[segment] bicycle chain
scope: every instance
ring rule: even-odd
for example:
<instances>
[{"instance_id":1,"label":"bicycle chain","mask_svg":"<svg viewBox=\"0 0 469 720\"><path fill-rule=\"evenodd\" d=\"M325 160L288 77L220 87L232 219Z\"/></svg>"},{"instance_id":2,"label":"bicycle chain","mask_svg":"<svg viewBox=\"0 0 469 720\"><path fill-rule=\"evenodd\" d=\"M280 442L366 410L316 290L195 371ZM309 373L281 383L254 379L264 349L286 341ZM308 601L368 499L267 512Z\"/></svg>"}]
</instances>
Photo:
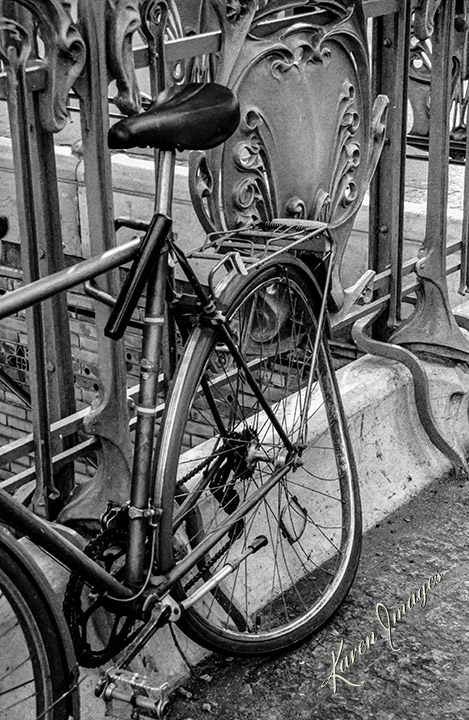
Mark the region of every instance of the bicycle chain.
<instances>
[{"instance_id":1,"label":"bicycle chain","mask_svg":"<svg viewBox=\"0 0 469 720\"><path fill-rule=\"evenodd\" d=\"M229 531L229 539L217 552L210 560L201 567L199 571L182 589L186 594L200 579L204 579L205 573L218 562L229 549L232 544L237 538L244 527L244 522L241 518ZM208 465L209 465L213 458L209 457L204 460L195 468L186 475L181 482L181 485L196 475ZM244 458L239 458L235 470L235 474L242 474L246 475L249 471L247 466L243 467ZM228 514L234 512L235 506L231 511L224 502L224 497L220 500L214 490L212 489L214 495ZM241 433L235 433L228 439L231 441L244 439L244 431ZM220 491L224 490L227 484L226 481L220 485ZM234 448L229 449L232 453Z\"/></svg>"},{"instance_id":2,"label":"bicycle chain","mask_svg":"<svg viewBox=\"0 0 469 720\"><path fill-rule=\"evenodd\" d=\"M68 625L76 656L77 661L81 666L91 668L98 667L111 660L135 638L139 631L130 632L135 621L127 615L127 620L119 632L119 637L99 651L93 650L85 638L85 631L89 618L85 617L81 600L85 579L76 573L72 573L66 588L63 603L63 612ZM127 546L127 531L120 528L113 528L104 531L86 545L84 551L87 556L96 561L102 558L104 551L114 544L122 545L125 550Z\"/></svg>"},{"instance_id":3,"label":"bicycle chain","mask_svg":"<svg viewBox=\"0 0 469 720\"><path fill-rule=\"evenodd\" d=\"M209 465L213 458L209 456L198 465L189 472L180 480L177 483L178 486L184 485L186 481L190 480L203 470L207 466Z\"/></svg>"},{"instance_id":4,"label":"bicycle chain","mask_svg":"<svg viewBox=\"0 0 469 720\"><path fill-rule=\"evenodd\" d=\"M109 661L135 638L140 630L129 632L134 623L131 618L127 616L130 622L125 634L120 636L118 640L98 652L92 650L90 645L83 637L84 628L81 621L84 613L81 604L81 593L85 582L80 575L72 572L65 591L63 605L64 615L68 625L77 660L81 666L90 668L97 667ZM121 528L108 528L87 544L84 550L85 554L92 559L97 560L111 543L122 542L126 546L127 538L127 531ZM220 560L229 548L238 529L236 524L232 529L229 540L199 571L184 587L184 593L198 582L210 568ZM178 484L182 484L194 477L210 464L214 458L208 457L191 470Z\"/></svg>"}]
</instances>

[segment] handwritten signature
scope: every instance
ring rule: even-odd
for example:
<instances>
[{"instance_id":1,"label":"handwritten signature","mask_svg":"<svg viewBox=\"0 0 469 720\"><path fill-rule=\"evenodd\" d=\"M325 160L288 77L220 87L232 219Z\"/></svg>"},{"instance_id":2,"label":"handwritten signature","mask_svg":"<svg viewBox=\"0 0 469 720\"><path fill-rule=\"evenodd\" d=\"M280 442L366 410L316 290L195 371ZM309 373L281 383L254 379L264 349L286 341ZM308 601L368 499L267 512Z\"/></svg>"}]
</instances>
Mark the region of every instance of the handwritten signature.
<instances>
[{"instance_id":1,"label":"handwritten signature","mask_svg":"<svg viewBox=\"0 0 469 720\"><path fill-rule=\"evenodd\" d=\"M402 620L404 616L417 606L424 608L427 602L427 595L441 582L442 574L437 573L433 575L414 592L409 597L407 601L391 611L381 602L377 603L375 609L378 622L385 632L386 641L393 652L400 652L401 648L397 646L394 633L396 627ZM344 640L341 640L337 654L332 650L332 670L320 687L325 687L328 683L332 684L333 693L337 693L337 686L339 682L356 687L362 686L364 682L354 683L345 676L357 658L364 655L376 641L378 635L373 630L347 654L343 655Z\"/></svg>"}]
</instances>

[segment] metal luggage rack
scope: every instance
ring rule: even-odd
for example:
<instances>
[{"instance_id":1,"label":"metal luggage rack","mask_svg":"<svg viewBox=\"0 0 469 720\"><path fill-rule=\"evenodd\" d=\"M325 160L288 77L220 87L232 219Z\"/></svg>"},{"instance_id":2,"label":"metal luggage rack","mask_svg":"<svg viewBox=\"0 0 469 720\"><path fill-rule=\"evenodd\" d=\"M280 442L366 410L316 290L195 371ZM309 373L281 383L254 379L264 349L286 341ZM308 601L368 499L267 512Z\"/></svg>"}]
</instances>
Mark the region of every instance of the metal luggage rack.
<instances>
[{"instance_id":1,"label":"metal luggage rack","mask_svg":"<svg viewBox=\"0 0 469 720\"><path fill-rule=\"evenodd\" d=\"M216 232L208 235L201 252L206 253L214 251L218 254L224 254L234 250L239 252L248 263L257 265L263 260L285 251L286 246L291 251L304 251L316 253L322 253L327 249L325 239L326 223L310 220L275 218L269 221L261 221L248 226L231 231Z\"/></svg>"},{"instance_id":2,"label":"metal luggage rack","mask_svg":"<svg viewBox=\"0 0 469 720\"><path fill-rule=\"evenodd\" d=\"M266 262L286 252L293 253L307 253L309 257L315 257L317 266L333 252L333 244L327 232L327 223L309 220L275 218L269 221L260 221L248 226L228 231L218 231L209 234L201 248L188 253L192 266L196 269L198 278L202 285L209 287L213 297L219 298L233 274L245 275ZM179 298L191 303L192 293L181 271L176 264L175 275ZM315 268L310 266L314 273Z\"/></svg>"},{"instance_id":3,"label":"metal luggage rack","mask_svg":"<svg viewBox=\"0 0 469 720\"><path fill-rule=\"evenodd\" d=\"M307 253L311 257L315 256L318 265L332 253L333 244L327 232L327 223L308 220L276 218L268 221L262 221L234 230L226 230L210 233L202 247L188 254L202 284L209 287L213 297L219 297L233 274L247 275L251 271L287 251L291 253L296 252ZM176 269L176 281L180 282L182 278Z\"/></svg>"}]
</instances>

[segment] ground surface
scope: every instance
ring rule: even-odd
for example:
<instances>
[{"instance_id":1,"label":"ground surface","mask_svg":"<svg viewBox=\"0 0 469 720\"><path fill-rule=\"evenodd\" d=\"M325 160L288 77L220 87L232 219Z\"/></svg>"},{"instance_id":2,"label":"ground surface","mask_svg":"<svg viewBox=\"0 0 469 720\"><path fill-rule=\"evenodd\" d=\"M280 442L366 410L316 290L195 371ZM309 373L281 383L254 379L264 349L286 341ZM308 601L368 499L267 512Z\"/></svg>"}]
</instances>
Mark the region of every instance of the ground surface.
<instances>
[{"instance_id":1,"label":"ground surface","mask_svg":"<svg viewBox=\"0 0 469 720\"><path fill-rule=\"evenodd\" d=\"M453 475L431 484L414 499L365 536L358 574L348 598L331 623L302 647L281 657L264 660L214 659L194 673L194 680L172 696L171 720L218 718L225 720L296 720L317 718L323 720L413 720L417 718L432 718L440 720L462 720L469 716L469 670L467 666L469 578L469 548L468 541L469 483ZM403 603L406 613L400 617L394 613ZM193 697L183 697L187 690Z\"/></svg>"}]
</instances>

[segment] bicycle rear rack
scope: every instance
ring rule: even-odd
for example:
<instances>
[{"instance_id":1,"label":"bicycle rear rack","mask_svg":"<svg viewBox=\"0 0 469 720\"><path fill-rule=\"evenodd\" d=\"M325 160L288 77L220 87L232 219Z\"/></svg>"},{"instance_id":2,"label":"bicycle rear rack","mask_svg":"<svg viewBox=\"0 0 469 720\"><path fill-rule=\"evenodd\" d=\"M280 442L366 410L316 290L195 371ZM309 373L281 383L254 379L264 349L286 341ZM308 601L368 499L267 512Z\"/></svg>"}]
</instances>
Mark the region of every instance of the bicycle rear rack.
<instances>
[{"instance_id":1,"label":"bicycle rear rack","mask_svg":"<svg viewBox=\"0 0 469 720\"><path fill-rule=\"evenodd\" d=\"M325 256L333 250L333 245L327 231L327 223L307 220L289 219L274 219L267 222L261 222L238 229L210 233L202 247L189 253L188 257L202 285L210 289L212 297L218 297L235 275L247 275L252 270L286 252L293 253L306 253L311 257L316 257L318 266ZM190 292L182 272L176 266L175 276L178 286L185 298L190 298Z\"/></svg>"}]
</instances>

